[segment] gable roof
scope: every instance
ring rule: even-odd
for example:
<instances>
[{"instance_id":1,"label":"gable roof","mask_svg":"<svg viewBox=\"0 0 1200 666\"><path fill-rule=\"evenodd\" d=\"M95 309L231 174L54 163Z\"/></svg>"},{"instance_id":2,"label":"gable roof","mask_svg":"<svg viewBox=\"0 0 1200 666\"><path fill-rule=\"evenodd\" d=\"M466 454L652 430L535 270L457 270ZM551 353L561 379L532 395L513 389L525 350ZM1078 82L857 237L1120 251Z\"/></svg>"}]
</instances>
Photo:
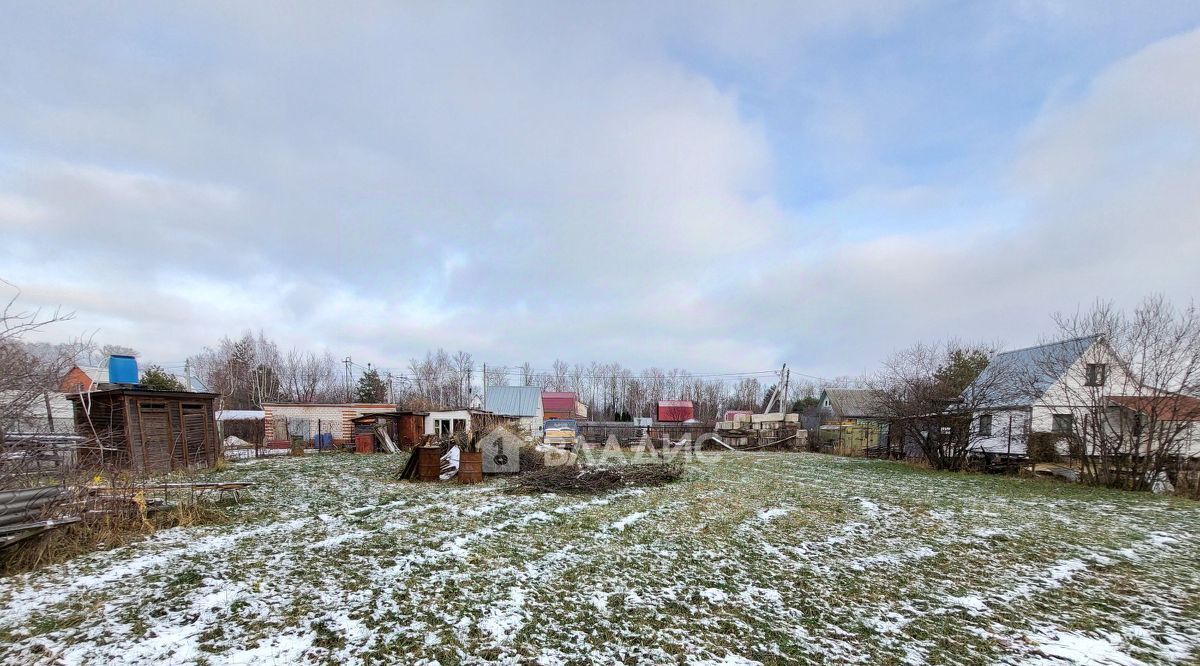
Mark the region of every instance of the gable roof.
<instances>
[{"instance_id":1,"label":"gable roof","mask_svg":"<svg viewBox=\"0 0 1200 666\"><path fill-rule=\"evenodd\" d=\"M524 417L537 416L541 401L542 391L540 387L515 386L489 386L486 390L486 398L485 409L498 415Z\"/></svg>"},{"instance_id":2,"label":"gable roof","mask_svg":"<svg viewBox=\"0 0 1200 666\"><path fill-rule=\"evenodd\" d=\"M874 399L875 392L870 389L825 388L823 391L835 413L844 418L862 418L879 416L881 411L876 405Z\"/></svg>"},{"instance_id":3,"label":"gable roof","mask_svg":"<svg viewBox=\"0 0 1200 666\"><path fill-rule=\"evenodd\" d=\"M964 392L965 397L977 392L988 394L977 402L980 407L1026 406L1044 394L1059 377L1050 375L1047 366L1068 368L1099 340L1099 335L1090 335L1029 347L1007 351L995 354L988 365Z\"/></svg>"}]
</instances>

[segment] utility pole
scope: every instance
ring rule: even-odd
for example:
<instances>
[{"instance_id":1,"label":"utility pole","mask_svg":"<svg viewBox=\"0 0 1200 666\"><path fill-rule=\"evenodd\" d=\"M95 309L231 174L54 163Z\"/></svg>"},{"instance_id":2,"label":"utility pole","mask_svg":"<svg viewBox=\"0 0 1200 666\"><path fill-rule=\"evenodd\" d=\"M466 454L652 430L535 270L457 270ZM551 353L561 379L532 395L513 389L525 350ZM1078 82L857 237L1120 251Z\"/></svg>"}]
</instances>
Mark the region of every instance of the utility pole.
<instances>
[{"instance_id":1,"label":"utility pole","mask_svg":"<svg viewBox=\"0 0 1200 666\"><path fill-rule=\"evenodd\" d=\"M787 364L784 364L784 402L779 403L779 414L787 414L787 410L788 406L787 401L787 389L792 385L792 371L788 369Z\"/></svg>"},{"instance_id":2,"label":"utility pole","mask_svg":"<svg viewBox=\"0 0 1200 666\"><path fill-rule=\"evenodd\" d=\"M395 399L394 382L392 373L389 369L386 374L388 384L389 388L389 403L394 404L396 403Z\"/></svg>"},{"instance_id":3,"label":"utility pole","mask_svg":"<svg viewBox=\"0 0 1200 666\"><path fill-rule=\"evenodd\" d=\"M487 372L487 366L485 361L482 365L482 384L483 386L482 391L483 405L486 410L487 386L488 379Z\"/></svg>"},{"instance_id":4,"label":"utility pole","mask_svg":"<svg viewBox=\"0 0 1200 666\"><path fill-rule=\"evenodd\" d=\"M780 405L781 413L784 413L784 402L785 384L787 372L787 367L785 362L779 372L776 384L770 396L767 404L763 412L765 414L771 413L774 407L776 399L780 399Z\"/></svg>"},{"instance_id":5,"label":"utility pole","mask_svg":"<svg viewBox=\"0 0 1200 666\"><path fill-rule=\"evenodd\" d=\"M352 360L350 356L347 356L343 361L345 370L346 403L352 403L353 401L351 395L351 370Z\"/></svg>"}]
</instances>

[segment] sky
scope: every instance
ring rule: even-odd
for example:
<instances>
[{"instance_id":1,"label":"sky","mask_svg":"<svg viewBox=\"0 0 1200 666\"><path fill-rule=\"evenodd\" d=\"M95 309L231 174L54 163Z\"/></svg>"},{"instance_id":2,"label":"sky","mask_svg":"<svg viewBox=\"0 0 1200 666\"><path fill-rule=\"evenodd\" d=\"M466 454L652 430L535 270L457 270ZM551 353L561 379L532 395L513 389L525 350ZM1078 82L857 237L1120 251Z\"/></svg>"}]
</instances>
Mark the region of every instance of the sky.
<instances>
[{"instance_id":1,"label":"sky","mask_svg":"<svg viewBox=\"0 0 1200 666\"><path fill-rule=\"evenodd\" d=\"M1107 299L1127 308L1152 292L1186 304L1200 288L1200 4L1189 0L953 2L664 2L3 3L0 33L0 278L20 287L22 305L73 310L75 318L39 333L46 340L83 336L133 347L150 359L175 364L227 334L260 329L283 345L396 368L431 348L461 349L490 364L615 361L631 367L685 367L697 372L758 372L786 362L798 372L823 377L871 372L885 356L916 341L956 338L1019 348L1053 333L1049 316Z\"/></svg>"}]
</instances>

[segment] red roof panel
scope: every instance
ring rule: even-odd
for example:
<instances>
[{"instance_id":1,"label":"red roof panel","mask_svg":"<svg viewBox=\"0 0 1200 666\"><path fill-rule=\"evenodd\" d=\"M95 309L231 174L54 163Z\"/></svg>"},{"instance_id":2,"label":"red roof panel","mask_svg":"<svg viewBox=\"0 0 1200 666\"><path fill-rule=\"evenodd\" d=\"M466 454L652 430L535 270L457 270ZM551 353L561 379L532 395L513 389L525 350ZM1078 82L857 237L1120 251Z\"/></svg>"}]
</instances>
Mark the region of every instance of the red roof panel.
<instances>
[{"instance_id":1,"label":"red roof panel","mask_svg":"<svg viewBox=\"0 0 1200 666\"><path fill-rule=\"evenodd\" d=\"M657 420L660 422L682 422L694 418L694 407L692 401L684 400L663 400L658 402L658 416Z\"/></svg>"},{"instance_id":2,"label":"red roof panel","mask_svg":"<svg viewBox=\"0 0 1200 666\"><path fill-rule=\"evenodd\" d=\"M542 405L544 411L561 412L569 412L574 413L576 408L577 394L573 392L542 392Z\"/></svg>"}]
</instances>

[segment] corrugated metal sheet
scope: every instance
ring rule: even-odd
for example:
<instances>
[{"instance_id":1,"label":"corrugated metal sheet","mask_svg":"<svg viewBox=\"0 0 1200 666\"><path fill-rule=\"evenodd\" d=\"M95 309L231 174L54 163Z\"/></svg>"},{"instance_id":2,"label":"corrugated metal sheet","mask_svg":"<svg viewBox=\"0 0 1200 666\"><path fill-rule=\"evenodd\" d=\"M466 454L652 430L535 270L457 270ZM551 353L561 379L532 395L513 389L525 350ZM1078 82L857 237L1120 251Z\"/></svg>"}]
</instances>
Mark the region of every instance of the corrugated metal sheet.
<instances>
[{"instance_id":1,"label":"corrugated metal sheet","mask_svg":"<svg viewBox=\"0 0 1200 666\"><path fill-rule=\"evenodd\" d=\"M541 395L542 404L544 411L565 412L575 413L576 405L578 401L577 394L573 392L543 392Z\"/></svg>"},{"instance_id":2,"label":"corrugated metal sheet","mask_svg":"<svg viewBox=\"0 0 1200 666\"><path fill-rule=\"evenodd\" d=\"M1092 335L1021 349L998 353L971 386L962 395L967 396L976 391L988 394L980 407L993 407L1027 405L1042 395L1059 378L1048 374L1047 370L1066 369L1097 342L1098 336Z\"/></svg>"},{"instance_id":3,"label":"corrugated metal sheet","mask_svg":"<svg viewBox=\"0 0 1200 666\"><path fill-rule=\"evenodd\" d=\"M242 421L265 420L265 411L257 410L217 410L214 417L218 421Z\"/></svg>"},{"instance_id":4,"label":"corrugated metal sheet","mask_svg":"<svg viewBox=\"0 0 1200 666\"><path fill-rule=\"evenodd\" d=\"M485 409L498 415L524 417L530 417L537 416L542 393L539 387L499 386L495 387L487 387L487 391Z\"/></svg>"},{"instance_id":5,"label":"corrugated metal sheet","mask_svg":"<svg viewBox=\"0 0 1200 666\"><path fill-rule=\"evenodd\" d=\"M694 407L692 401L682 400L665 400L657 402L658 422L682 422L694 418Z\"/></svg>"},{"instance_id":6,"label":"corrugated metal sheet","mask_svg":"<svg viewBox=\"0 0 1200 666\"><path fill-rule=\"evenodd\" d=\"M868 389L854 389L826 388L824 392L836 417L848 419L882 417L885 411L878 405L875 391Z\"/></svg>"}]
</instances>

